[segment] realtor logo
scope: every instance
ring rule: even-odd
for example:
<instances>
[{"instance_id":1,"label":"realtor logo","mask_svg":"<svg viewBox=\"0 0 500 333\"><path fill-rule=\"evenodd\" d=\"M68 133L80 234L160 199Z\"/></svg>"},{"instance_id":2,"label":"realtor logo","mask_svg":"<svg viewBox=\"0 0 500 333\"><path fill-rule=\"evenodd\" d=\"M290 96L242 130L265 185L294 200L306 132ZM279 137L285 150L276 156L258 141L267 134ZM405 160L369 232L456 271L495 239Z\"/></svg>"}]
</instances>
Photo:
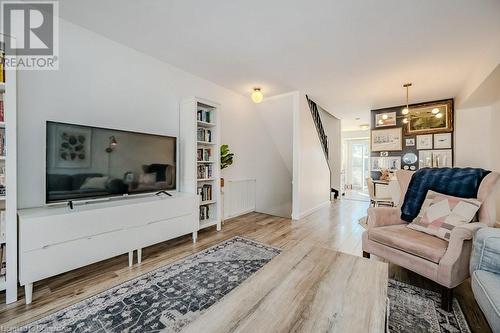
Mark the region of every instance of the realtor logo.
<instances>
[{"instance_id":1,"label":"realtor logo","mask_svg":"<svg viewBox=\"0 0 500 333\"><path fill-rule=\"evenodd\" d=\"M2 1L2 32L4 39L6 68L29 69L41 69L50 70L57 69L58 65L58 1Z\"/></svg>"}]
</instances>

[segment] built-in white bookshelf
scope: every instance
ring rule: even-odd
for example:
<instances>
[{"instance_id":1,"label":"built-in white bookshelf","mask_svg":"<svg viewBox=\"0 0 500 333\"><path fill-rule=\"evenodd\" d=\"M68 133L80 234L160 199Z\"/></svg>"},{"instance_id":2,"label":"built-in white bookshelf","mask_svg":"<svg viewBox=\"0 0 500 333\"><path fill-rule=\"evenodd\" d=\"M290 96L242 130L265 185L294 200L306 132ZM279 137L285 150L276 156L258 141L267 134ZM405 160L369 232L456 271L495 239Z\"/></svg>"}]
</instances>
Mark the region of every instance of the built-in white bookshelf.
<instances>
[{"instance_id":1,"label":"built-in white bookshelf","mask_svg":"<svg viewBox=\"0 0 500 333\"><path fill-rule=\"evenodd\" d=\"M17 290L18 284L17 271L17 155L16 128L17 124L16 97L16 71L11 69L3 70L2 81L0 84L0 98L3 104L0 116L0 187L4 187L0 193L0 209L4 225L0 228L2 233L0 237L0 242L2 246L2 254L5 258L4 274L0 274L0 290L6 290L6 303L11 303L17 301ZM0 34L0 48L4 50L5 35Z\"/></svg>"},{"instance_id":2,"label":"built-in white bookshelf","mask_svg":"<svg viewBox=\"0 0 500 333\"><path fill-rule=\"evenodd\" d=\"M199 194L199 229L217 225L217 230L221 230L221 208L220 185L220 105L216 103L199 98L192 98L182 101L180 109L180 150L181 160L180 191Z\"/></svg>"}]
</instances>

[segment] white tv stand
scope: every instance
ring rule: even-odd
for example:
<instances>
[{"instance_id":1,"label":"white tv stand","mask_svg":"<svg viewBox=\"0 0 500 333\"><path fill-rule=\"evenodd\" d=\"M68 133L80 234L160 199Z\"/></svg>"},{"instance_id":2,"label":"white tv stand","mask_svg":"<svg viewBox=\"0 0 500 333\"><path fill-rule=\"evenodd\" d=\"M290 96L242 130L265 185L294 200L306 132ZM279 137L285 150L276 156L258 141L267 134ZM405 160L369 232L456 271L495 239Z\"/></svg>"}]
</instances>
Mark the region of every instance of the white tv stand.
<instances>
[{"instance_id":1,"label":"white tv stand","mask_svg":"<svg viewBox=\"0 0 500 333\"><path fill-rule=\"evenodd\" d=\"M196 241L198 228L198 210L199 198L194 194L174 192L172 197L151 195L82 205L75 205L73 210L68 207L51 206L19 210L19 283L25 286L26 304L31 303L33 283L46 278L125 253L129 253L129 266L133 263L133 251L137 250L139 264L141 260L142 248L187 234L192 233L194 242Z\"/></svg>"}]
</instances>

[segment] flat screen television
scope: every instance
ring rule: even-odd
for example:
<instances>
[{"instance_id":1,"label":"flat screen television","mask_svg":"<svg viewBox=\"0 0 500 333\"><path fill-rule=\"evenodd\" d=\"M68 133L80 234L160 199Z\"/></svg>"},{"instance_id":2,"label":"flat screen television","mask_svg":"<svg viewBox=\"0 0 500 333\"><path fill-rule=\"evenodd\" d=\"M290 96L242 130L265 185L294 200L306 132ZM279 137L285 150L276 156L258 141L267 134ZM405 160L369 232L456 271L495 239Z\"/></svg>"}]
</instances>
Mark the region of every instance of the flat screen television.
<instances>
[{"instance_id":1,"label":"flat screen television","mask_svg":"<svg viewBox=\"0 0 500 333\"><path fill-rule=\"evenodd\" d=\"M174 137L95 127L48 121L46 125L46 203L88 199L172 190L176 190L176 138Z\"/></svg>"}]
</instances>

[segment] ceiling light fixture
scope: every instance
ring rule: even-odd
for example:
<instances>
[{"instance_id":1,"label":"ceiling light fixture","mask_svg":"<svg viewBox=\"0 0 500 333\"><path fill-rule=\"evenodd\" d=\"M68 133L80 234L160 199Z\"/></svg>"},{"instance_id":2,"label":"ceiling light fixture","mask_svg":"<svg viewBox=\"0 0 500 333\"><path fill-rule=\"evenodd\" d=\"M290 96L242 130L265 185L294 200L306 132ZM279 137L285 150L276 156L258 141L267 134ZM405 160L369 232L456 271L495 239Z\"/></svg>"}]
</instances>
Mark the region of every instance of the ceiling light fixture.
<instances>
[{"instance_id":1,"label":"ceiling light fixture","mask_svg":"<svg viewBox=\"0 0 500 333\"><path fill-rule=\"evenodd\" d=\"M361 130L367 130L371 127L367 124L361 124L360 126Z\"/></svg>"},{"instance_id":2,"label":"ceiling light fixture","mask_svg":"<svg viewBox=\"0 0 500 333\"><path fill-rule=\"evenodd\" d=\"M404 86L402 87L406 88L406 106L403 110L402 108L402 113L403 115L407 115L409 112L409 87L413 86L412 85L412 83L406 83L402 85Z\"/></svg>"},{"instance_id":3,"label":"ceiling light fixture","mask_svg":"<svg viewBox=\"0 0 500 333\"><path fill-rule=\"evenodd\" d=\"M251 98L254 103L261 103L263 99L263 94L261 90L261 88L254 88L252 93L251 94Z\"/></svg>"}]
</instances>

